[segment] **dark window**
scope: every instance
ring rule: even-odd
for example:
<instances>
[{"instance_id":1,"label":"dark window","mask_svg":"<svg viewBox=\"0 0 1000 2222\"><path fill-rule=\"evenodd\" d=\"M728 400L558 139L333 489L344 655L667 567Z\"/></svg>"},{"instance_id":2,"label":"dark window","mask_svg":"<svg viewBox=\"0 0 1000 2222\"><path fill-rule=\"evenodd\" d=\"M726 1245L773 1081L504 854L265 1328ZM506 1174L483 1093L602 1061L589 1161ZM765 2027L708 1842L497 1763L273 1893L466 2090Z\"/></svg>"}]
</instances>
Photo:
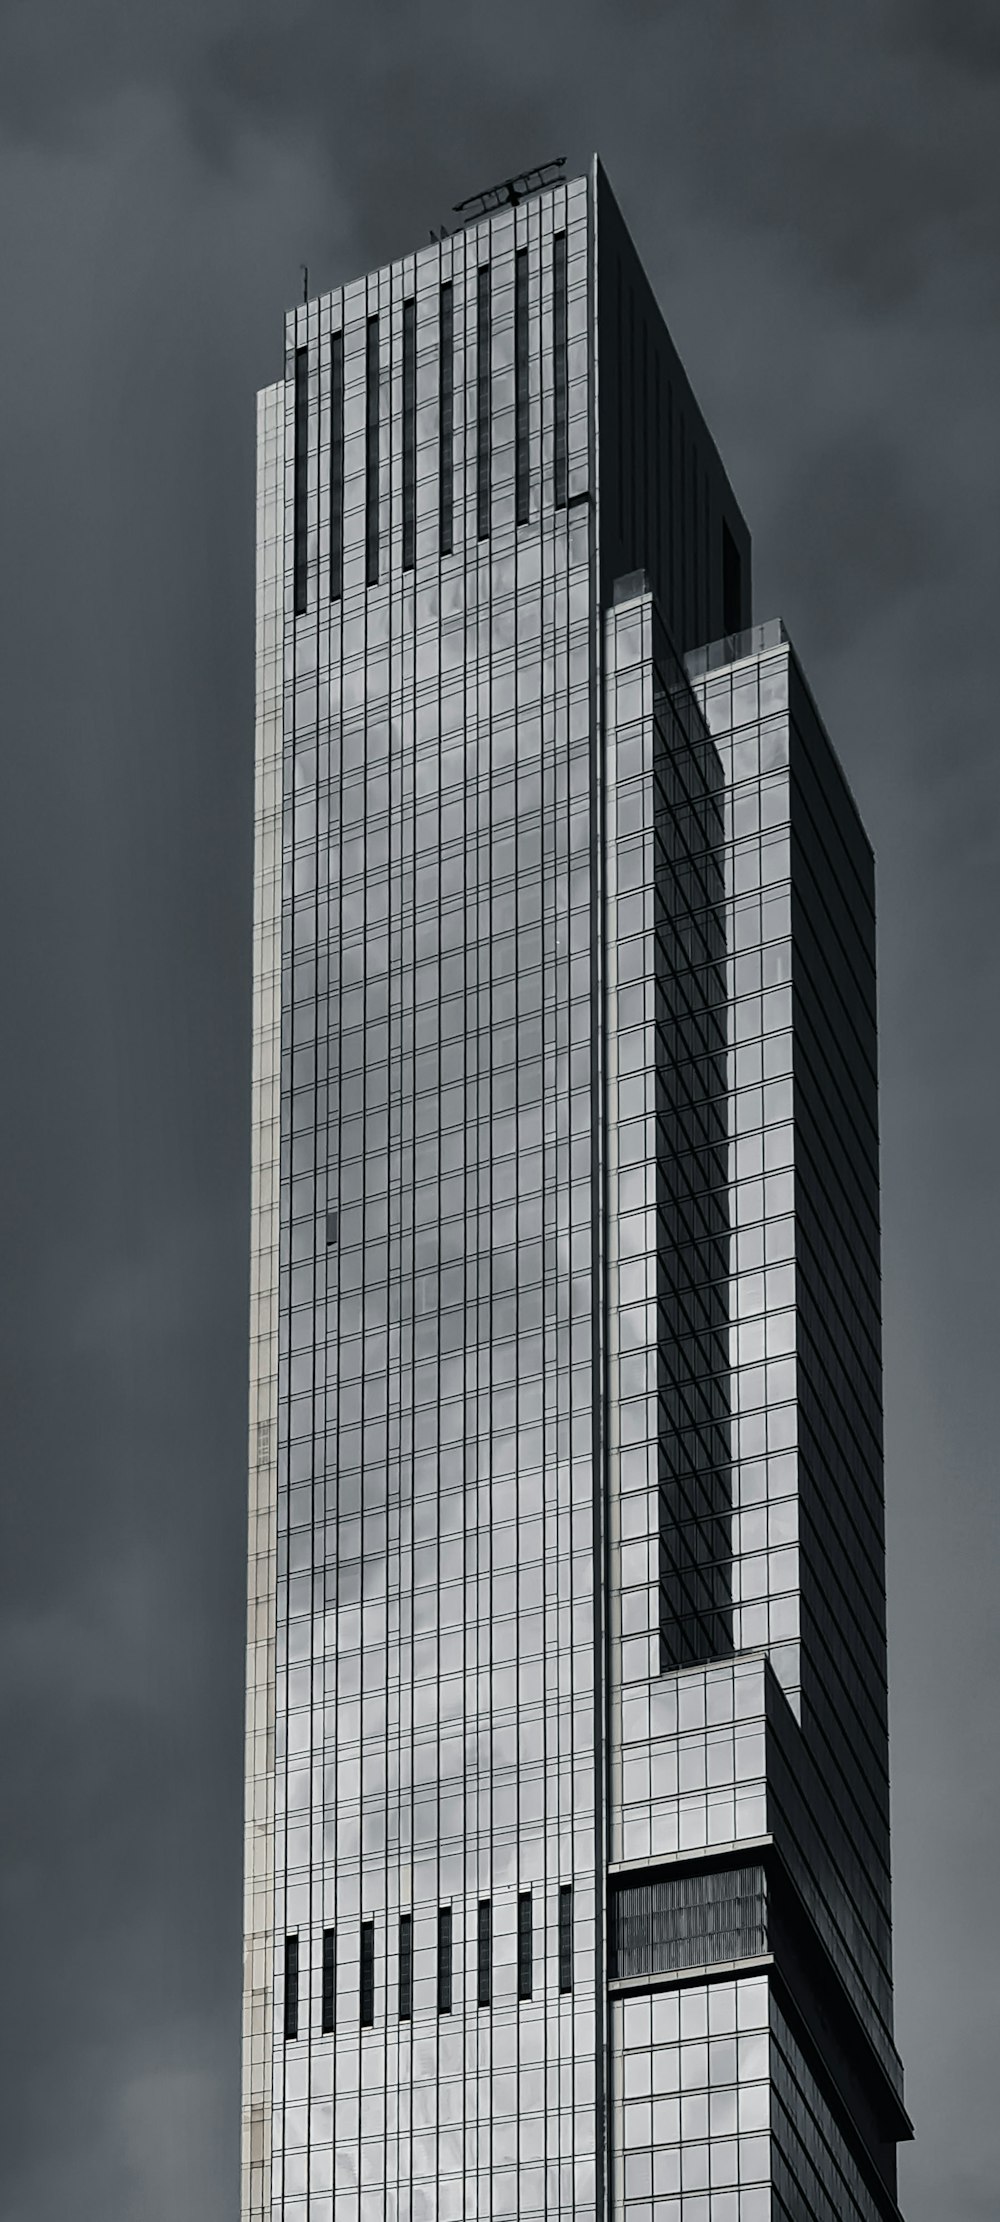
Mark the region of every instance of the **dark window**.
<instances>
[{"instance_id":1,"label":"dark window","mask_svg":"<svg viewBox=\"0 0 1000 2222\"><path fill-rule=\"evenodd\" d=\"M729 526L723 518L722 525L722 566L723 630L726 635L736 634L740 629L742 621L742 568L739 550Z\"/></svg>"},{"instance_id":2,"label":"dark window","mask_svg":"<svg viewBox=\"0 0 1000 2222\"><path fill-rule=\"evenodd\" d=\"M399 1928L398 2007L399 2019L410 2019L412 2014L412 1984L413 1970L412 1915L407 1914L400 1917Z\"/></svg>"},{"instance_id":3,"label":"dark window","mask_svg":"<svg viewBox=\"0 0 1000 2222\"><path fill-rule=\"evenodd\" d=\"M375 1928L373 1920L361 1923L360 1944L360 2020L362 2028L371 2028L374 2024L374 1964Z\"/></svg>"},{"instance_id":4,"label":"dark window","mask_svg":"<svg viewBox=\"0 0 1000 2222\"><path fill-rule=\"evenodd\" d=\"M477 2002L479 2006L489 2005L491 2001L491 1983L492 1937L491 1904L490 1900L481 1900L478 1906L477 1939Z\"/></svg>"},{"instance_id":5,"label":"dark window","mask_svg":"<svg viewBox=\"0 0 1000 2222\"><path fill-rule=\"evenodd\" d=\"M371 316L367 323L366 350L366 425L365 442L366 478L366 585L377 583L379 575L379 465L380 443L380 372L379 321L377 316Z\"/></svg>"},{"instance_id":6,"label":"dark window","mask_svg":"<svg viewBox=\"0 0 1000 2222\"><path fill-rule=\"evenodd\" d=\"M308 351L300 347L295 354L294 413L293 552L293 582L294 610L297 615L306 611L308 596L308 402L309 398Z\"/></svg>"},{"instance_id":7,"label":"dark window","mask_svg":"<svg viewBox=\"0 0 1000 2222\"><path fill-rule=\"evenodd\" d=\"M340 599L343 588L344 425L343 334L337 331L331 338L330 437L330 513L329 536L330 600Z\"/></svg>"},{"instance_id":8,"label":"dark window","mask_svg":"<svg viewBox=\"0 0 1000 2222\"><path fill-rule=\"evenodd\" d=\"M530 439L528 251L523 249L517 252L515 260L515 445L516 520L519 525L528 521L530 512Z\"/></svg>"},{"instance_id":9,"label":"dark window","mask_svg":"<svg viewBox=\"0 0 1000 2222\"><path fill-rule=\"evenodd\" d=\"M325 2034L333 2031L335 2024L335 1933L332 1927L323 1930L322 1951L321 2031Z\"/></svg>"},{"instance_id":10,"label":"dark window","mask_svg":"<svg viewBox=\"0 0 1000 2222\"><path fill-rule=\"evenodd\" d=\"M443 2014L452 2012L453 1972L453 1926L452 1907L439 1907L438 1920L438 1957L437 1994L438 2012Z\"/></svg>"},{"instance_id":11,"label":"dark window","mask_svg":"<svg viewBox=\"0 0 1000 2222\"><path fill-rule=\"evenodd\" d=\"M530 1892L522 1892L518 1900L518 1999L525 2000L532 1998L533 1980L532 1949L532 1896Z\"/></svg>"},{"instance_id":12,"label":"dark window","mask_svg":"<svg viewBox=\"0 0 1000 2222\"><path fill-rule=\"evenodd\" d=\"M560 1886L559 1897L558 1953L559 1987L561 1993L571 1992L573 1988L573 1891L571 1885Z\"/></svg>"},{"instance_id":13,"label":"dark window","mask_svg":"<svg viewBox=\"0 0 1000 2222\"><path fill-rule=\"evenodd\" d=\"M439 517L440 549L442 554L451 553L453 548L453 441L454 419L454 323L453 292L451 282L441 287L439 325Z\"/></svg>"},{"instance_id":14,"label":"dark window","mask_svg":"<svg viewBox=\"0 0 1000 2222\"><path fill-rule=\"evenodd\" d=\"M328 1247L336 1245L339 1239L339 1211L335 1209L328 1212L326 1216L326 1241Z\"/></svg>"},{"instance_id":15,"label":"dark window","mask_svg":"<svg viewBox=\"0 0 1000 2222\"><path fill-rule=\"evenodd\" d=\"M284 1962L284 2035L287 2041L298 2037L299 2000L299 1937L296 1933L286 1936Z\"/></svg>"},{"instance_id":16,"label":"dark window","mask_svg":"<svg viewBox=\"0 0 1000 2222\"><path fill-rule=\"evenodd\" d=\"M403 451L402 462L402 559L404 568L412 568L415 560L416 506L416 302L411 298L403 303L402 424Z\"/></svg>"},{"instance_id":17,"label":"dark window","mask_svg":"<svg viewBox=\"0 0 1000 2222\"><path fill-rule=\"evenodd\" d=\"M490 266L486 264L479 267L477 275L477 458L476 481L477 507L477 533L479 538L488 537L490 529L491 494L491 311Z\"/></svg>"},{"instance_id":18,"label":"dark window","mask_svg":"<svg viewBox=\"0 0 1000 2222\"><path fill-rule=\"evenodd\" d=\"M567 341L567 245L565 233L555 234L553 245L553 380L554 410L554 498L557 507L565 506L568 498L568 364Z\"/></svg>"}]
</instances>

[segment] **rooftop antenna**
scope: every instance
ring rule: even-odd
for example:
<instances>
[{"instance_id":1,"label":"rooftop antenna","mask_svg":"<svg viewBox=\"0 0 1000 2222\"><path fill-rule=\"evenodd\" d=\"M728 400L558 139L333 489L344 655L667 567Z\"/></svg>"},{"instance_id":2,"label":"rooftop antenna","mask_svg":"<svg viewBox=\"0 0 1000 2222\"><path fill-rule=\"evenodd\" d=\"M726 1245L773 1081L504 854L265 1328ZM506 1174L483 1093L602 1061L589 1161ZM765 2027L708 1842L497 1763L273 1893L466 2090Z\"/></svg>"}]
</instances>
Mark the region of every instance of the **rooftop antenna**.
<instances>
[{"instance_id":1,"label":"rooftop antenna","mask_svg":"<svg viewBox=\"0 0 1000 2222\"><path fill-rule=\"evenodd\" d=\"M307 303L309 298L308 275L308 264L302 263L300 267L302 273L303 283L303 303Z\"/></svg>"},{"instance_id":2,"label":"rooftop antenna","mask_svg":"<svg viewBox=\"0 0 1000 2222\"><path fill-rule=\"evenodd\" d=\"M566 157L560 156L481 191L454 205L454 211L467 224L503 206L516 206L523 199L559 181L560 174L565 167Z\"/></svg>"}]
</instances>

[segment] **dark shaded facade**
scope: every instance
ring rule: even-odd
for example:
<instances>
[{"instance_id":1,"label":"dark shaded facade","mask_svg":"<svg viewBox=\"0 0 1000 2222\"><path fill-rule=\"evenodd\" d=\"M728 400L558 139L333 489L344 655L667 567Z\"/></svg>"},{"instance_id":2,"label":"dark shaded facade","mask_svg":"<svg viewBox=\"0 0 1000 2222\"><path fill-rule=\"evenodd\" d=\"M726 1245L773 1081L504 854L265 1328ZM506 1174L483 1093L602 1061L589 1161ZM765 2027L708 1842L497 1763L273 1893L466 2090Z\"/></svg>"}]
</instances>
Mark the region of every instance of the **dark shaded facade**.
<instances>
[{"instance_id":1,"label":"dark shaded facade","mask_svg":"<svg viewBox=\"0 0 1000 2222\"><path fill-rule=\"evenodd\" d=\"M880 1400L877 1109L872 860L862 827L781 624L751 627L749 535L598 165L289 315L284 379L260 396L252 1344L243 2216L250 2222L417 2222L470 2215L663 2222L892 2221L895 2142L908 2132L892 2035Z\"/></svg>"}]
</instances>

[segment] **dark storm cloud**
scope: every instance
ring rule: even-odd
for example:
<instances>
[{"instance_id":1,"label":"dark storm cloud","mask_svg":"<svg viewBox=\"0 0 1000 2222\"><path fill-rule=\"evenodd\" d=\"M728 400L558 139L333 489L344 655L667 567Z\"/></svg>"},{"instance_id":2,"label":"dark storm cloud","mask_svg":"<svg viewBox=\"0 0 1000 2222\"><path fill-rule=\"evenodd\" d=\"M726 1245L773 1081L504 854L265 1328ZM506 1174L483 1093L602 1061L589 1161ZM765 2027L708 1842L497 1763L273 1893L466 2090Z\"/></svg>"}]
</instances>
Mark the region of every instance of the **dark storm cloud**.
<instances>
[{"instance_id":1,"label":"dark storm cloud","mask_svg":"<svg viewBox=\"0 0 1000 2222\"><path fill-rule=\"evenodd\" d=\"M890 1567L900 2035L921 2142L903 2174L908 2222L976 2222L995 2211L997 1668L994 1436L997 759L993 646L1000 595L1000 324L996 295L998 19L991 0L853 0L822 10L782 0L559 0L487 10L436 0L355 9L264 0L23 0L0 16L0 276L7 326L0 362L0 649L5 711L0 830L4 919L0 1342L4 1492L0 1682L7 1792L0 1874L5 1953L0 2205L5 2222L213 2222L236 2211L251 752L252 390L275 375L301 259L323 285L418 243L464 193L550 153L601 150L755 533L759 615L784 609L876 841L881 894Z\"/></svg>"}]
</instances>

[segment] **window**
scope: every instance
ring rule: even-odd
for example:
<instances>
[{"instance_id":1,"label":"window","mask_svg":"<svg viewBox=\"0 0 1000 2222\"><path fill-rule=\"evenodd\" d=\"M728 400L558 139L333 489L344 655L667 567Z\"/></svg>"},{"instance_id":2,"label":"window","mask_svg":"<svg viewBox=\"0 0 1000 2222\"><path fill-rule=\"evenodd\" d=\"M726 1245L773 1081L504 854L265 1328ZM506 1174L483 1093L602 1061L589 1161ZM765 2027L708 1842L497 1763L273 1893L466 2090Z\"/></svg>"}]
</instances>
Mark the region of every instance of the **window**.
<instances>
[{"instance_id":1,"label":"window","mask_svg":"<svg viewBox=\"0 0 1000 2222\"><path fill-rule=\"evenodd\" d=\"M286 2040L297 2038L299 2013L299 1937L297 1933L286 1936L285 1942L284 1969L284 2035Z\"/></svg>"},{"instance_id":2,"label":"window","mask_svg":"<svg viewBox=\"0 0 1000 2222\"><path fill-rule=\"evenodd\" d=\"M567 243L565 232L555 235L553 242L553 355L554 495L556 507L566 506L568 495L568 366L567 343Z\"/></svg>"},{"instance_id":3,"label":"window","mask_svg":"<svg viewBox=\"0 0 1000 2222\"><path fill-rule=\"evenodd\" d=\"M490 529L491 489L491 312L490 267L485 264L479 267L477 275L477 460L476 471L477 533L479 538L488 537Z\"/></svg>"},{"instance_id":4,"label":"window","mask_svg":"<svg viewBox=\"0 0 1000 2222\"><path fill-rule=\"evenodd\" d=\"M528 249L520 249L515 257L515 449L516 523L528 522L530 511L530 436Z\"/></svg>"},{"instance_id":5,"label":"window","mask_svg":"<svg viewBox=\"0 0 1000 2222\"><path fill-rule=\"evenodd\" d=\"M439 2014L451 2013L453 1988L453 1919L451 1906L439 1907L438 1920L438 1953L437 1998Z\"/></svg>"},{"instance_id":6,"label":"window","mask_svg":"<svg viewBox=\"0 0 1000 2222\"><path fill-rule=\"evenodd\" d=\"M529 2000L533 1993L532 1940L532 1896L530 1891L518 1894L518 1962L517 1971L519 2000Z\"/></svg>"},{"instance_id":7,"label":"window","mask_svg":"<svg viewBox=\"0 0 1000 2222\"><path fill-rule=\"evenodd\" d=\"M373 1921L365 1921L361 1923L360 1944L360 2021L362 2029L374 2026L374 1962L375 1926Z\"/></svg>"},{"instance_id":8,"label":"window","mask_svg":"<svg viewBox=\"0 0 1000 2222\"><path fill-rule=\"evenodd\" d=\"M416 301L412 297L403 302L402 425L402 560L404 568L412 568L415 561L416 488Z\"/></svg>"},{"instance_id":9,"label":"window","mask_svg":"<svg viewBox=\"0 0 1000 2222\"><path fill-rule=\"evenodd\" d=\"M326 1238L327 1248L336 1245L339 1239L339 1211L334 1209L329 1211L326 1216Z\"/></svg>"},{"instance_id":10,"label":"window","mask_svg":"<svg viewBox=\"0 0 1000 2222\"><path fill-rule=\"evenodd\" d=\"M559 1989L561 1993L570 1993L573 1988L573 1890L571 1885L563 1885L559 1889L558 1930L558 1959Z\"/></svg>"},{"instance_id":11,"label":"window","mask_svg":"<svg viewBox=\"0 0 1000 2222\"><path fill-rule=\"evenodd\" d=\"M453 441L454 419L454 315L452 286L450 282L441 286L439 314L439 529L441 554L447 554L453 551Z\"/></svg>"},{"instance_id":12,"label":"window","mask_svg":"<svg viewBox=\"0 0 1000 2222\"><path fill-rule=\"evenodd\" d=\"M323 2035L332 2032L335 2025L335 1933L332 1927L323 1930L322 1945L321 2029Z\"/></svg>"},{"instance_id":13,"label":"window","mask_svg":"<svg viewBox=\"0 0 1000 2222\"><path fill-rule=\"evenodd\" d=\"M330 505L329 542L330 600L340 599L343 589L344 423L343 333L337 332L331 338L330 437Z\"/></svg>"},{"instance_id":14,"label":"window","mask_svg":"<svg viewBox=\"0 0 1000 2222\"><path fill-rule=\"evenodd\" d=\"M380 388L379 321L377 315L368 318L366 340L366 422L365 445L366 481L366 585L377 583L379 575L379 462L380 440Z\"/></svg>"},{"instance_id":15,"label":"window","mask_svg":"<svg viewBox=\"0 0 1000 2222\"><path fill-rule=\"evenodd\" d=\"M413 1948L412 1935L412 1914L405 1914L400 1917L399 1928L398 2009L399 2019L411 2019L412 2011Z\"/></svg>"},{"instance_id":16,"label":"window","mask_svg":"<svg viewBox=\"0 0 1000 2222\"><path fill-rule=\"evenodd\" d=\"M307 348L302 347L295 351L294 382L293 572L293 590L294 612L300 614L306 611L308 595L308 409L309 389Z\"/></svg>"},{"instance_id":17,"label":"window","mask_svg":"<svg viewBox=\"0 0 1000 2222\"><path fill-rule=\"evenodd\" d=\"M479 2006L488 2006L491 2002L491 1973L492 1939L491 1903L488 1899L479 1901L477 1927L477 2002Z\"/></svg>"}]
</instances>

